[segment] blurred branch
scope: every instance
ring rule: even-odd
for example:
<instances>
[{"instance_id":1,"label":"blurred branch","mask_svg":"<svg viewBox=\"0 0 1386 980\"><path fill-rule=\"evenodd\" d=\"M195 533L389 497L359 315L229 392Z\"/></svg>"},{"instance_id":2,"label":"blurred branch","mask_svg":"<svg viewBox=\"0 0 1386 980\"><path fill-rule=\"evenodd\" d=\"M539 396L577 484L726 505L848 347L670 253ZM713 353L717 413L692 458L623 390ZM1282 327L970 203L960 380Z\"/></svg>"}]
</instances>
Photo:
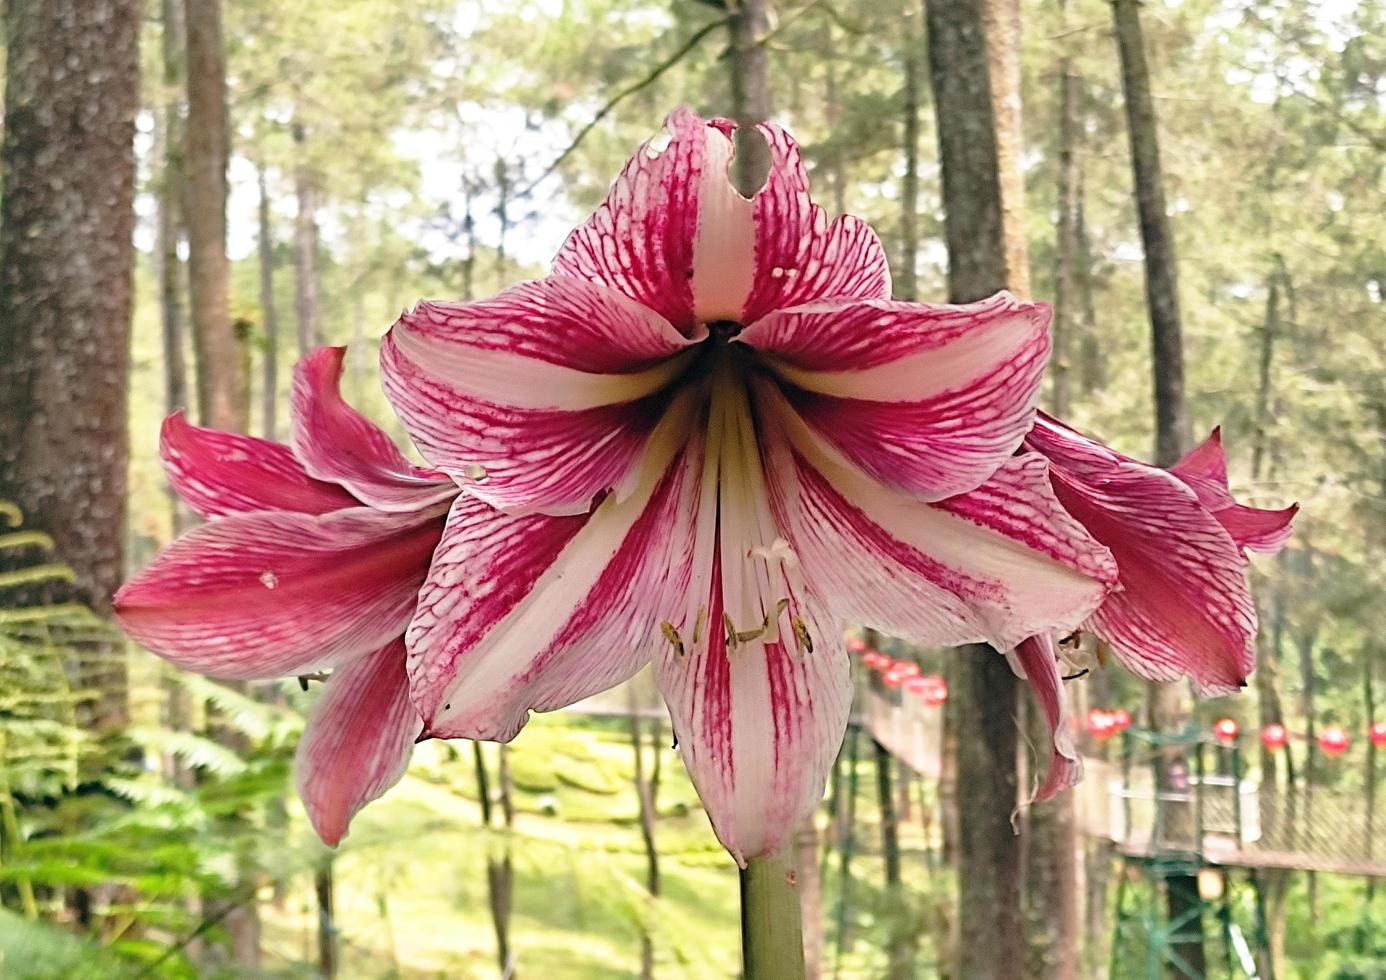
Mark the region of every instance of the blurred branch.
<instances>
[{"instance_id":1,"label":"blurred branch","mask_svg":"<svg viewBox=\"0 0 1386 980\"><path fill-rule=\"evenodd\" d=\"M648 87L691 52L705 37L728 23L731 17L723 17L707 24L693 34L671 55L644 77L621 90L609 99L582 128L568 145L543 172L515 196L518 200L526 198L567 160L591 131L624 100Z\"/></svg>"}]
</instances>

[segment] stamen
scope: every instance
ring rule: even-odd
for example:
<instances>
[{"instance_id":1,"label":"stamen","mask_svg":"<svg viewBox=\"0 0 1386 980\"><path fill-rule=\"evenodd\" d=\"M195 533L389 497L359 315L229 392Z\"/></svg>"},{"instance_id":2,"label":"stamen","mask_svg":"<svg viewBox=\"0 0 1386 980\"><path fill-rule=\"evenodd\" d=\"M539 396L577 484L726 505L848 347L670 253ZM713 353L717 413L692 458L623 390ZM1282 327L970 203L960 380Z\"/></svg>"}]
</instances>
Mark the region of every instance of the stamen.
<instances>
[{"instance_id":1,"label":"stamen","mask_svg":"<svg viewBox=\"0 0 1386 980\"><path fill-rule=\"evenodd\" d=\"M769 546L761 545L749 549L746 556L762 558L768 564L778 563L790 568L797 567L798 563L797 555L790 544L782 537L776 537Z\"/></svg>"},{"instance_id":2,"label":"stamen","mask_svg":"<svg viewBox=\"0 0 1386 980\"><path fill-rule=\"evenodd\" d=\"M678 631L670 621L663 621L660 625L664 636L672 646L677 659L683 659L686 653L684 644Z\"/></svg>"},{"instance_id":3,"label":"stamen","mask_svg":"<svg viewBox=\"0 0 1386 980\"><path fill-rule=\"evenodd\" d=\"M814 650L812 638L805 621L800 616L796 616L791 619L796 641L796 648L802 653L812 654Z\"/></svg>"},{"instance_id":4,"label":"stamen","mask_svg":"<svg viewBox=\"0 0 1386 980\"><path fill-rule=\"evenodd\" d=\"M706 606L700 606L695 623L694 630L692 636L692 641L695 645L700 642L702 637L703 631L707 621L708 614L708 610Z\"/></svg>"}]
</instances>

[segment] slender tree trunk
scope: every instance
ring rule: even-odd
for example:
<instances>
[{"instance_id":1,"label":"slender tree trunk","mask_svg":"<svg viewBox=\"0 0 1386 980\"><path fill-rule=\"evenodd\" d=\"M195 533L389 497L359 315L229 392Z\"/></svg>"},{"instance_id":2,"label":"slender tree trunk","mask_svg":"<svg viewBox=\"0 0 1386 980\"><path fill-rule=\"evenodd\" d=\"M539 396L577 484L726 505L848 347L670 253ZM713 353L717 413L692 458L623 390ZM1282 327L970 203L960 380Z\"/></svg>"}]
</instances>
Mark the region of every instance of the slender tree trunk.
<instances>
[{"instance_id":1,"label":"slender tree trunk","mask_svg":"<svg viewBox=\"0 0 1386 980\"><path fill-rule=\"evenodd\" d=\"M1051 359L1051 408L1055 415L1065 419L1071 412L1076 289L1078 184L1079 172L1076 157L1080 135L1078 77L1071 52L1066 48L1058 63L1059 87L1057 170L1057 235L1054 314L1052 324L1053 349ZM1061 0L1065 26L1067 22L1067 4Z\"/></svg>"},{"instance_id":2,"label":"slender tree trunk","mask_svg":"<svg viewBox=\"0 0 1386 980\"><path fill-rule=\"evenodd\" d=\"M921 43L918 37L913 12L907 9L904 19L905 40L903 53L904 81L902 105L905 169L901 184L901 249L895 292L900 299L917 301L918 229L918 188Z\"/></svg>"},{"instance_id":3,"label":"slender tree trunk","mask_svg":"<svg viewBox=\"0 0 1386 980\"><path fill-rule=\"evenodd\" d=\"M1315 707L1317 676L1314 660L1314 652L1317 636L1317 629L1309 628L1302 632L1299 639L1299 651L1302 695L1301 710L1306 723L1306 752L1304 774L1303 812L1298 816L1306 833L1314 825L1314 794L1316 782L1318 755ZM1312 870L1307 875L1309 915L1310 926L1317 926L1318 910L1317 878Z\"/></svg>"},{"instance_id":4,"label":"slender tree trunk","mask_svg":"<svg viewBox=\"0 0 1386 980\"><path fill-rule=\"evenodd\" d=\"M739 125L736 136L736 155L733 163L734 181L739 189L748 196L761 186L769 169L769 153L767 145L754 127L769 118L772 112L767 53L762 41L769 28L767 0L734 0L730 5L732 14L728 24L730 36L730 76L732 117Z\"/></svg>"},{"instance_id":5,"label":"slender tree trunk","mask_svg":"<svg viewBox=\"0 0 1386 980\"><path fill-rule=\"evenodd\" d=\"M1046 803L1034 804L1027 809L1024 826L1025 866L1025 908L1028 966L1026 976L1039 980L1074 980L1078 976L1082 940L1078 854L1083 842L1078 832L1072 792L1066 792ZM1032 745L1043 746L1052 741L1042 714L1034 703L1026 704L1027 734ZM1042 761L1047 753L1038 753Z\"/></svg>"},{"instance_id":6,"label":"slender tree trunk","mask_svg":"<svg viewBox=\"0 0 1386 980\"><path fill-rule=\"evenodd\" d=\"M985 647L961 650L953 666L950 705L957 741L957 795L960 814L958 843L959 930L957 975L964 977L1017 977L1023 974L1025 960L1021 909L1019 845L1008 820L1017 800L1016 680L1003 658ZM1003 210L1004 182L1001 174L1002 158L994 100L984 0L924 0L943 184L950 301L969 303L1014 284L1008 275L1023 268L1020 246L1007 247ZM1010 145L1007 158L1014 164L1019 147Z\"/></svg>"},{"instance_id":7,"label":"slender tree trunk","mask_svg":"<svg viewBox=\"0 0 1386 980\"><path fill-rule=\"evenodd\" d=\"M278 322L274 296L273 268L274 262L270 202L265 170L262 165L258 170L258 251L260 300L264 342L262 373L262 431L265 439L276 439L278 391L277 369L278 365Z\"/></svg>"},{"instance_id":8,"label":"slender tree trunk","mask_svg":"<svg viewBox=\"0 0 1386 980\"><path fill-rule=\"evenodd\" d=\"M1156 120L1137 0L1113 0L1115 30L1120 56L1135 194L1143 246L1147 304L1151 325L1155 415L1155 464L1170 467L1192 447L1191 427L1185 394L1181 325L1174 242L1165 205ZM1182 940L1174 944L1174 952L1200 976L1205 970L1205 951L1196 880L1187 875L1166 878L1169 921L1190 920ZM1181 726L1187 714L1180 685L1153 685L1150 694L1151 719L1156 728L1169 731ZM1160 766L1162 781L1171 767ZM1173 813L1172 817L1191 819L1192 815Z\"/></svg>"},{"instance_id":9,"label":"slender tree trunk","mask_svg":"<svg viewBox=\"0 0 1386 980\"><path fill-rule=\"evenodd\" d=\"M1021 82L1021 17L1019 0L982 0L983 24L992 106L1001 200L1001 215L1006 288L1021 296L1028 296L1031 292L1025 217L1023 170L1020 163L1023 141Z\"/></svg>"},{"instance_id":10,"label":"slender tree trunk","mask_svg":"<svg viewBox=\"0 0 1386 980\"><path fill-rule=\"evenodd\" d=\"M1113 0L1115 31L1119 49L1130 143L1134 186L1145 259L1146 296L1151 320L1156 421L1156 465L1168 466L1178 461L1192 445L1191 426L1185 395L1180 308L1177 283L1175 247L1166 209L1158 143L1157 126L1139 12L1140 0Z\"/></svg>"},{"instance_id":11,"label":"slender tree trunk","mask_svg":"<svg viewBox=\"0 0 1386 980\"><path fill-rule=\"evenodd\" d=\"M225 58L219 0L185 0L188 107L185 152L187 179L184 213L188 231L192 326L196 352L199 413L202 424L239 433L247 429L248 397L245 338L236 334L229 311L229 264L226 251L226 170L229 154Z\"/></svg>"},{"instance_id":12,"label":"slender tree trunk","mask_svg":"<svg viewBox=\"0 0 1386 980\"><path fill-rule=\"evenodd\" d=\"M295 303L300 357L305 355L323 343L319 321L319 235L317 221L317 190L316 181L306 160L306 134L301 124L295 123L292 132L297 156L294 179L297 208L294 227Z\"/></svg>"},{"instance_id":13,"label":"slender tree trunk","mask_svg":"<svg viewBox=\"0 0 1386 980\"><path fill-rule=\"evenodd\" d=\"M885 976L890 980L905 980L913 976L911 929L913 917L902 887L901 859L898 835L898 824L891 776L892 756L880 742L873 740L877 777L877 790L880 819L884 876L883 887L888 915L888 964Z\"/></svg>"},{"instance_id":14,"label":"slender tree trunk","mask_svg":"<svg viewBox=\"0 0 1386 980\"><path fill-rule=\"evenodd\" d=\"M1076 285L1078 296L1078 316L1080 359L1080 387L1087 392L1098 392L1106 386L1106 364L1096 326L1097 322L1094 281L1094 263L1091 240L1088 233L1085 211L1085 169L1082 154L1079 154L1075 163L1077 188L1074 221L1076 245Z\"/></svg>"},{"instance_id":15,"label":"slender tree trunk","mask_svg":"<svg viewBox=\"0 0 1386 980\"><path fill-rule=\"evenodd\" d=\"M819 980L823 975L824 943L824 922L822 900L822 881L819 862L819 837L814 819L811 815L800 827L794 837L805 966L805 980Z\"/></svg>"},{"instance_id":16,"label":"slender tree trunk","mask_svg":"<svg viewBox=\"0 0 1386 980\"><path fill-rule=\"evenodd\" d=\"M835 132L841 121L841 103L839 89L838 69L833 24L825 18L822 47L824 62L824 117L830 132ZM845 212L846 179L841 150L834 146L824 164L827 173L834 216Z\"/></svg>"},{"instance_id":17,"label":"slender tree trunk","mask_svg":"<svg viewBox=\"0 0 1386 980\"><path fill-rule=\"evenodd\" d=\"M656 814L652 780L646 776L644 741L639 705L632 689L629 701L629 720L634 762L634 773L638 804L639 822L646 859L646 888L652 898L658 898L661 889L659 859L655 829ZM654 973L654 946L649 932L642 922L641 931L641 980L652 980ZM658 731L650 733L655 755L659 754Z\"/></svg>"}]
</instances>

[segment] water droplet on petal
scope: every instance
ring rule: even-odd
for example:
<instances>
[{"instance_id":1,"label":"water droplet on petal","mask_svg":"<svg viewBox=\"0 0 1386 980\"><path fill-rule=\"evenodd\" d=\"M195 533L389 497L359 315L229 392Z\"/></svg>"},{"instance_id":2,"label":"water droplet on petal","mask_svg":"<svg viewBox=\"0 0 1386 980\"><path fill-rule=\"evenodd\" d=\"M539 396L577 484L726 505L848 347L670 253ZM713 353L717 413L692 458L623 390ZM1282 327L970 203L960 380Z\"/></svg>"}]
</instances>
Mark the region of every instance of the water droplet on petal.
<instances>
[{"instance_id":1,"label":"water droplet on petal","mask_svg":"<svg viewBox=\"0 0 1386 980\"><path fill-rule=\"evenodd\" d=\"M468 479L478 483L484 482L488 478L488 473L485 467L477 463L468 463L463 470L464 474Z\"/></svg>"},{"instance_id":2,"label":"water droplet on petal","mask_svg":"<svg viewBox=\"0 0 1386 980\"><path fill-rule=\"evenodd\" d=\"M268 570L263 572L259 577L259 581L268 589L274 589L278 584L278 578L273 572Z\"/></svg>"}]
</instances>

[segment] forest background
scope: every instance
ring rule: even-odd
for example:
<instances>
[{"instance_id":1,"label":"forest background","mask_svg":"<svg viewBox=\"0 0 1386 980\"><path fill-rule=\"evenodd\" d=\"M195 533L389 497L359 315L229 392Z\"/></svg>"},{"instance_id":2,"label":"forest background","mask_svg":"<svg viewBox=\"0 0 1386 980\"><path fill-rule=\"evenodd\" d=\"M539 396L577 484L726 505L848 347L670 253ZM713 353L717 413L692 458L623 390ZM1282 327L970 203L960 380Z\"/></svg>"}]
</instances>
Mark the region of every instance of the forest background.
<instances>
[{"instance_id":1,"label":"forest background","mask_svg":"<svg viewBox=\"0 0 1386 980\"><path fill-rule=\"evenodd\" d=\"M337 854L316 843L293 796L287 766L313 692L292 685L222 686L178 673L115 639L102 620L113 587L192 520L170 501L155 444L161 416L182 407L210 424L283 438L291 363L318 343L348 344L347 399L402 437L376 381L376 340L418 298L480 297L542 272L569 229L598 202L626 157L680 103L712 116L740 110L730 79L759 58L767 109L802 142L820 204L866 218L886 241L899 297L941 301L949 295L939 143L969 124L933 99L949 53L929 46L925 21L955 9L986 23L1001 112L987 120L1024 189L1007 192L1007 223L1025 261L1008 271L1015 289L1057 304L1049 408L1135 457L1156 458L1155 391L1172 368L1153 359L1146 266L1130 137L1158 137L1170 259L1177 255L1187 414L1196 438L1221 424L1237 494L1259 505L1302 504L1291 546L1256 567L1261 669L1243 697L1177 709L1304 733L1284 760L1247 751L1252 770L1376 798L1376 748L1372 743L1386 622L1386 3L1295 0L1001 0L761 2L581 0L487 4L453 0L11 0L6 6L5 184L0 226L0 489L13 530L0 538L0 962L5 976L731 976L736 964L736 883L657 720L548 716L508 748L425 745L402 786L364 812ZM959 867L949 781L925 781L853 736L818 827L800 840L801 867L818 867L809 931L816 976L971 976L966 957L1015 939L1032 976L1104 976L1115 959L1114 856L1074 831L1071 800L1024 812L1015 846L1026 871L1010 885L997 867ZM1288 873L1265 883L1276 977L1386 977L1386 907L1368 881ZM1080 704L1145 710L1145 689L1111 666L1081 681ZM1023 930L988 941L997 920L958 880L1004 885ZM1131 44L1144 53L1154 119L1129 118ZM1355 734L1352 754L1336 764L1319 756L1312 733L1333 723ZM64 69L86 73L84 101L25 113L62 85ZM967 684L947 705L949 731L969 731ZM895 646L891 653L948 673L951 660ZM45 452L10 436L41 417Z\"/></svg>"}]
</instances>

